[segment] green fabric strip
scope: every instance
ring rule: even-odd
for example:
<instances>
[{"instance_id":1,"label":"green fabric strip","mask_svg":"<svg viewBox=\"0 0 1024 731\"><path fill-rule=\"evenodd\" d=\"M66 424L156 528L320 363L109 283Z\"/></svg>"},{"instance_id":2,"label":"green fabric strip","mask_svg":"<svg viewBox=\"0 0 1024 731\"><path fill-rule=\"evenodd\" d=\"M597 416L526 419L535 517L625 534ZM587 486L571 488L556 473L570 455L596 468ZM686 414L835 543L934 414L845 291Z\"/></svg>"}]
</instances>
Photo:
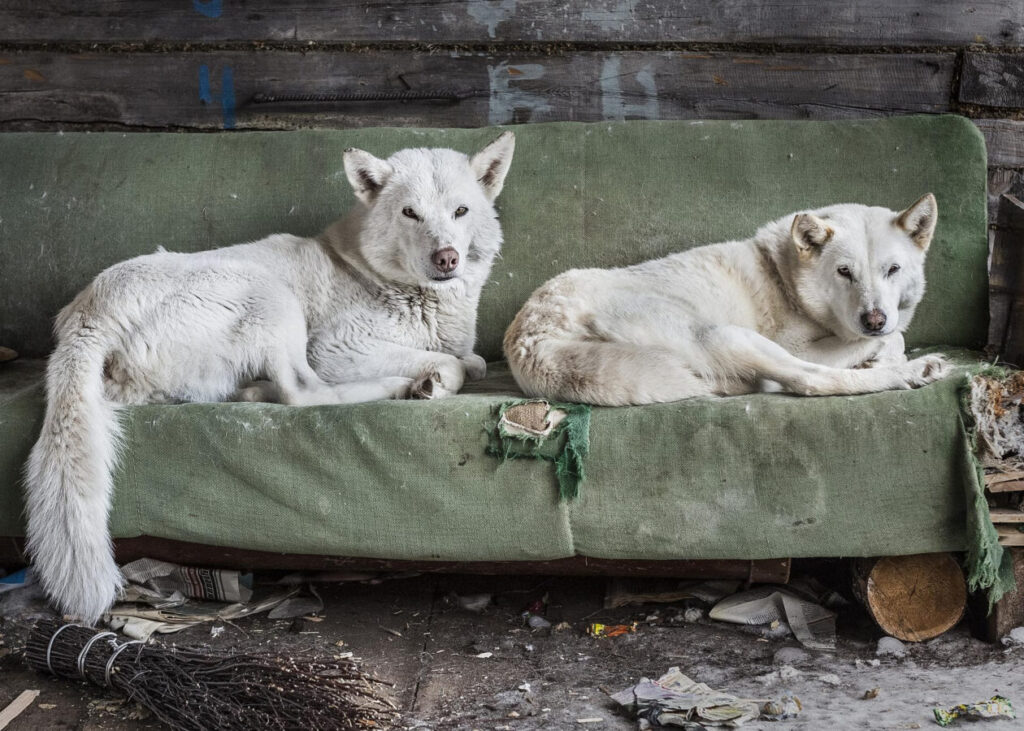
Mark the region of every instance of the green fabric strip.
<instances>
[{"instance_id":1,"label":"green fabric strip","mask_svg":"<svg viewBox=\"0 0 1024 731\"><path fill-rule=\"evenodd\" d=\"M583 404L548 402L535 399L519 399L505 402L495 409L497 421L490 433L491 437L487 452L503 460L525 458L546 460L553 463L558 484L560 500L568 500L578 497L581 483L585 480L584 462L589 452L589 438L591 407ZM549 409L563 411L566 417L544 438L508 432L502 425L501 419L510 408L531 403L546 403Z\"/></svg>"}]
</instances>

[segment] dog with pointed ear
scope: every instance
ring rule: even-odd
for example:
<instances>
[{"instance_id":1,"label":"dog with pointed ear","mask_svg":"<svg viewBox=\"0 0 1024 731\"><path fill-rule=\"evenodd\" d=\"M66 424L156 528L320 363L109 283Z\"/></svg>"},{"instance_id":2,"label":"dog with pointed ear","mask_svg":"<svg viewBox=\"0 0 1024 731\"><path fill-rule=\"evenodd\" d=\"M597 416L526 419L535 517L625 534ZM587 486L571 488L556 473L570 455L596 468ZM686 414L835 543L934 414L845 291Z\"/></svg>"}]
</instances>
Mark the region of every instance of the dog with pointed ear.
<instances>
[{"instance_id":1,"label":"dog with pointed ear","mask_svg":"<svg viewBox=\"0 0 1024 731\"><path fill-rule=\"evenodd\" d=\"M937 223L937 202L933 193L927 193L897 216L895 222L897 226L907 233L917 246L923 251L927 251L931 243Z\"/></svg>"},{"instance_id":2,"label":"dog with pointed ear","mask_svg":"<svg viewBox=\"0 0 1024 731\"><path fill-rule=\"evenodd\" d=\"M384 160L364 150L349 148L344 155L344 168L355 195L362 204L360 245L363 257L373 271L390 281L434 288L449 286L468 277L479 284L485 279L502 242L494 201L502 191L514 155L515 139L513 132L506 131L471 157L451 149L419 148L400 150Z\"/></svg>"}]
</instances>

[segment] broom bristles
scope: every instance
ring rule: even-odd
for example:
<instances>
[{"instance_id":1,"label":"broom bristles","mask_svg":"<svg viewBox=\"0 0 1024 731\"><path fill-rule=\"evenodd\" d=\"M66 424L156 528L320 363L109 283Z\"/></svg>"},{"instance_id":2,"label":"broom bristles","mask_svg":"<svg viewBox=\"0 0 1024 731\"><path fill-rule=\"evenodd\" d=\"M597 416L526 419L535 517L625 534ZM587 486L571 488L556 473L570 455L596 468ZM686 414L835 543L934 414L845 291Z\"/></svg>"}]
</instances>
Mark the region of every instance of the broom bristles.
<instances>
[{"instance_id":1,"label":"broom bristles","mask_svg":"<svg viewBox=\"0 0 1024 731\"><path fill-rule=\"evenodd\" d=\"M26 661L36 670L116 689L145 707L168 726L187 731L262 729L311 729L340 730L390 727L394 719L394 706L379 692L382 682L365 674L353 660L306 655L236 653L204 648L181 648L132 642L118 642L116 634L45 619L33 626L25 650Z\"/></svg>"}]
</instances>

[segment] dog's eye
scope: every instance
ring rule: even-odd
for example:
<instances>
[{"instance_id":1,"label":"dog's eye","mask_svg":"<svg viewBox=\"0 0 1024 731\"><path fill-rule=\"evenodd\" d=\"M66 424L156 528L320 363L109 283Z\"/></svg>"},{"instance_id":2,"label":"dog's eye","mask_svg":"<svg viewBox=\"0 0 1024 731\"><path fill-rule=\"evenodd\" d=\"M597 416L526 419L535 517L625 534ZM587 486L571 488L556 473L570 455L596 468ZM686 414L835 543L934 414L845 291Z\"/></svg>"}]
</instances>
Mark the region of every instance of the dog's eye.
<instances>
[{"instance_id":1,"label":"dog's eye","mask_svg":"<svg viewBox=\"0 0 1024 731\"><path fill-rule=\"evenodd\" d=\"M887 274L887 276L891 276L900 270L900 266L898 264L894 264L889 267Z\"/></svg>"},{"instance_id":2,"label":"dog's eye","mask_svg":"<svg viewBox=\"0 0 1024 731\"><path fill-rule=\"evenodd\" d=\"M465 206L460 206L455 210L454 215L457 218L464 216L468 212L468 208Z\"/></svg>"},{"instance_id":3,"label":"dog's eye","mask_svg":"<svg viewBox=\"0 0 1024 731\"><path fill-rule=\"evenodd\" d=\"M852 281L852 274L848 266L841 266L837 268L837 273L841 276Z\"/></svg>"},{"instance_id":4,"label":"dog's eye","mask_svg":"<svg viewBox=\"0 0 1024 731\"><path fill-rule=\"evenodd\" d=\"M414 210L410 207L406 207L401 210L403 215L414 220L420 220L419 217Z\"/></svg>"}]
</instances>

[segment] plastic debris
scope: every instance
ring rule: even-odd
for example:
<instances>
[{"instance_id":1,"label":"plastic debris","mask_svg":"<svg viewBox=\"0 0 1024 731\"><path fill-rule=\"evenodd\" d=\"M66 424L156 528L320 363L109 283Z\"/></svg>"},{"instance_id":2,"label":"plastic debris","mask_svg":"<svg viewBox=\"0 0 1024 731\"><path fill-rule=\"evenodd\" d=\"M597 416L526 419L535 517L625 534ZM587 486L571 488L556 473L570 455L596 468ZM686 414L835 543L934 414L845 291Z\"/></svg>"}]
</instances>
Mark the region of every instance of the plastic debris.
<instances>
[{"instance_id":1,"label":"plastic debris","mask_svg":"<svg viewBox=\"0 0 1024 731\"><path fill-rule=\"evenodd\" d=\"M1015 645L1020 646L1024 646L1024 626L1013 628L1005 637L1003 637L1001 641L1004 646L1010 646Z\"/></svg>"},{"instance_id":2,"label":"plastic debris","mask_svg":"<svg viewBox=\"0 0 1024 731\"><path fill-rule=\"evenodd\" d=\"M805 646L821 649L835 649L835 613L800 595L789 587L766 585L726 597L717 603L709 613L710 619L740 624L757 625L786 624L796 638Z\"/></svg>"},{"instance_id":3,"label":"plastic debris","mask_svg":"<svg viewBox=\"0 0 1024 731\"><path fill-rule=\"evenodd\" d=\"M532 629L546 629L551 628L551 623L543 617L537 614L525 613L527 625Z\"/></svg>"},{"instance_id":4,"label":"plastic debris","mask_svg":"<svg viewBox=\"0 0 1024 731\"><path fill-rule=\"evenodd\" d=\"M638 623L634 622L630 624L608 625L600 623L592 623L588 625L587 633L595 638L609 637L608 638L616 637L636 632L638 627Z\"/></svg>"},{"instance_id":5,"label":"plastic debris","mask_svg":"<svg viewBox=\"0 0 1024 731\"><path fill-rule=\"evenodd\" d=\"M907 649L903 642L894 637L886 636L879 639L876 651L876 655L881 656L892 656L898 658L906 657Z\"/></svg>"},{"instance_id":6,"label":"plastic debris","mask_svg":"<svg viewBox=\"0 0 1024 731\"><path fill-rule=\"evenodd\" d=\"M15 572L0 579L0 594L19 589L34 583L34 576L31 568L26 568Z\"/></svg>"},{"instance_id":7,"label":"plastic debris","mask_svg":"<svg viewBox=\"0 0 1024 731\"><path fill-rule=\"evenodd\" d=\"M481 613L492 603L492 594L474 594L472 595L457 595L457 601L460 607L470 612Z\"/></svg>"},{"instance_id":8,"label":"plastic debris","mask_svg":"<svg viewBox=\"0 0 1024 731\"><path fill-rule=\"evenodd\" d=\"M643 677L638 684L611 695L613 700L636 714L637 718L657 725L683 727L695 724L735 727L761 716L761 707L757 701L740 698L724 692L715 690L705 684L695 682L681 672L678 667L671 667L668 672L656 681Z\"/></svg>"},{"instance_id":9,"label":"plastic debris","mask_svg":"<svg viewBox=\"0 0 1024 731\"><path fill-rule=\"evenodd\" d=\"M1011 703L1006 697L995 695L987 700L969 704L959 704L947 710L939 709L933 709L935 719L939 726L946 727L951 725L962 719L973 721L984 719L1002 718L1015 719L1016 715Z\"/></svg>"},{"instance_id":10,"label":"plastic debris","mask_svg":"<svg viewBox=\"0 0 1024 731\"><path fill-rule=\"evenodd\" d=\"M791 693L786 693L778 700L771 700L764 704L761 709L761 720L774 721L780 721L795 718L803 709L802 703L798 697Z\"/></svg>"}]
</instances>

